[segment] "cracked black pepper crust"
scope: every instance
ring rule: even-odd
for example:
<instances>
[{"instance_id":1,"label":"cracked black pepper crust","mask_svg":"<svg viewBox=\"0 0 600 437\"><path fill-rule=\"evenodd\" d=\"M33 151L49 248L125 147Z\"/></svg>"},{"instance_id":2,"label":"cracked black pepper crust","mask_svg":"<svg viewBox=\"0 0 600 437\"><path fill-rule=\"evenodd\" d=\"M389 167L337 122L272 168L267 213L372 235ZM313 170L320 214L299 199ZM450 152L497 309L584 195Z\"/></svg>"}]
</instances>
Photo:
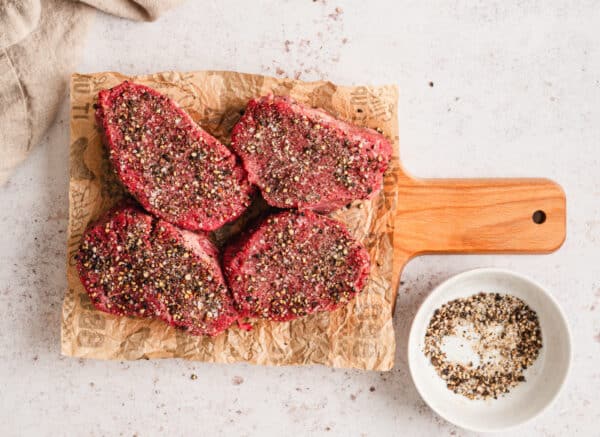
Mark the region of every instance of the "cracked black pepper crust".
<instances>
[{"instance_id":1,"label":"cracked black pepper crust","mask_svg":"<svg viewBox=\"0 0 600 437\"><path fill-rule=\"evenodd\" d=\"M250 100L242 117L232 131L232 147L242 159L251 181L259 187L265 199L270 205L281 208L309 209L319 212L330 212L354 200L372 198L382 187L383 176L392 153L392 146L386 137L374 130L358 127L334 118L323 111L304 106L290 98L272 95Z\"/></svg>"},{"instance_id":2,"label":"cracked black pepper crust","mask_svg":"<svg viewBox=\"0 0 600 437\"><path fill-rule=\"evenodd\" d=\"M161 218L186 229L211 231L239 217L251 203L252 188L246 178L246 174L234 155L221 143L198 126L175 102L151 88L126 81L114 88L99 92L96 114L98 123L103 129L110 159L117 174L127 189L147 210Z\"/></svg>"},{"instance_id":3,"label":"cracked black pepper crust","mask_svg":"<svg viewBox=\"0 0 600 437\"><path fill-rule=\"evenodd\" d=\"M80 277L94 305L100 310L114 314L142 317L157 317L178 328L197 335L216 335L238 318L230 294L223 279L217 259L217 251L206 236L179 229L162 220L154 218L131 205L126 204L116 208L86 230L76 257Z\"/></svg>"},{"instance_id":4,"label":"cracked black pepper crust","mask_svg":"<svg viewBox=\"0 0 600 437\"><path fill-rule=\"evenodd\" d=\"M223 259L224 272L241 316L264 318L281 321L290 320L320 311L331 311L347 303L365 287L369 273L369 255L365 248L350 235L341 222L309 212L285 211L268 217L238 242L226 248Z\"/></svg>"}]
</instances>

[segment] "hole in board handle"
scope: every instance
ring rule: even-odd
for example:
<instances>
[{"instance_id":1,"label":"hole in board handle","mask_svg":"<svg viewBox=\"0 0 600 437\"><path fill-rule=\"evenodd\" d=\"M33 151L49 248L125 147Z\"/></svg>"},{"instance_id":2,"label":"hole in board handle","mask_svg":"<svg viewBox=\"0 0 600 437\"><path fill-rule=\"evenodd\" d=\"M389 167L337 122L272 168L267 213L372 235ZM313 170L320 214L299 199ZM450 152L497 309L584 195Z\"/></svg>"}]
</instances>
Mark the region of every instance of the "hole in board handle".
<instances>
[{"instance_id":1,"label":"hole in board handle","mask_svg":"<svg viewBox=\"0 0 600 437\"><path fill-rule=\"evenodd\" d=\"M533 222L537 224L543 224L546 220L546 214L545 212L541 210L538 210L534 212L532 218Z\"/></svg>"}]
</instances>

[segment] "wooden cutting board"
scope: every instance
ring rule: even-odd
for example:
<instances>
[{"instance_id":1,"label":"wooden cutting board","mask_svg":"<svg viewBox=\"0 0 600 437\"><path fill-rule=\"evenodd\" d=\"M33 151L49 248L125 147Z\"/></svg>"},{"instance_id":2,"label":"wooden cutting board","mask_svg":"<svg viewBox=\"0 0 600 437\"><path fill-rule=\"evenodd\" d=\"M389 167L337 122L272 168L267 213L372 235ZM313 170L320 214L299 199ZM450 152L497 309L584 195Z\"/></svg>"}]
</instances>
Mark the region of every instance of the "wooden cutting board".
<instances>
[{"instance_id":1,"label":"wooden cutting board","mask_svg":"<svg viewBox=\"0 0 600 437\"><path fill-rule=\"evenodd\" d=\"M425 254L460 253L468 254L481 253L548 253L559 249L566 237L566 198L561 186L547 179L417 179L400 169L397 183L398 195L398 205L394 226L394 269L393 276L397 282L393 285L396 293L402 270L408 261L414 257Z\"/></svg>"}]
</instances>

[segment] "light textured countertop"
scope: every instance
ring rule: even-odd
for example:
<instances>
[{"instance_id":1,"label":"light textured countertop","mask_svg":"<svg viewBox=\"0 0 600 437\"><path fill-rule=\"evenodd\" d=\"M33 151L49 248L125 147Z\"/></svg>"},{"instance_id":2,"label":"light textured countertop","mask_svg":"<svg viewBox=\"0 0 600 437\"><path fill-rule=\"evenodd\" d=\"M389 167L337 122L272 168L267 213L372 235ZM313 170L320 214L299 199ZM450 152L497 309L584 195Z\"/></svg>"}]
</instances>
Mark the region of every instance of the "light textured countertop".
<instances>
[{"instance_id":1,"label":"light textured countertop","mask_svg":"<svg viewBox=\"0 0 600 437\"><path fill-rule=\"evenodd\" d=\"M60 309L65 287L65 237L67 210L68 110L67 96L54 126L30 158L0 191L0 308L0 420L3 435L262 435L471 435L439 418L421 401L408 374L405 345L410 322L419 303L433 286L454 273L480 266L506 267L531 276L551 289L566 312L573 332L574 362L568 384L556 403L538 418L512 432L521 435L598 435L600 419L600 4L595 1L562 2L506 1L475 2L306 0L238 2L232 0L192 1L153 23L134 23L99 14L88 39L79 72L114 70L132 74L169 70L224 69L359 84L397 83L400 88L400 127L401 157L408 170L422 177L456 177L537 176L553 178L564 186L568 200L568 237L562 249L547 256L429 256L416 259L405 268L395 318L398 344L395 369L387 373L335 370L323 367L266 368L247 365L217 365L175 360L127 362L84 361L59 356Z\"/></svg>"}]
</instances>

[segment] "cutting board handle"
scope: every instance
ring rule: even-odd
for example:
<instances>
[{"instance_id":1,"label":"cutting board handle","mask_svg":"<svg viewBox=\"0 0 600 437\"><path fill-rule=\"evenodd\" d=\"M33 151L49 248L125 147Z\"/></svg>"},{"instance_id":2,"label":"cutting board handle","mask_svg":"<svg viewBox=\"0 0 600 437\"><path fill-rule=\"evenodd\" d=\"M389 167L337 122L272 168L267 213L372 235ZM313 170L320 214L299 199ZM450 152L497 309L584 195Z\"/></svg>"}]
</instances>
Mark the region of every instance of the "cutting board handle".
<instances>
[{"instance_id":1,"label":"cutting board handle","mask_svg":"<svg viewBox=\"0 0 600 437\"><path fill-rule=\"evenodd\" d=\"M555 251L564 242L566 230L566 202L564 190L553 181L544 179L415 179L408 177L398 184L398 212L395 218L395 244L408 258L425 253L540 253Z\"/></svg>"}]
</instances>

